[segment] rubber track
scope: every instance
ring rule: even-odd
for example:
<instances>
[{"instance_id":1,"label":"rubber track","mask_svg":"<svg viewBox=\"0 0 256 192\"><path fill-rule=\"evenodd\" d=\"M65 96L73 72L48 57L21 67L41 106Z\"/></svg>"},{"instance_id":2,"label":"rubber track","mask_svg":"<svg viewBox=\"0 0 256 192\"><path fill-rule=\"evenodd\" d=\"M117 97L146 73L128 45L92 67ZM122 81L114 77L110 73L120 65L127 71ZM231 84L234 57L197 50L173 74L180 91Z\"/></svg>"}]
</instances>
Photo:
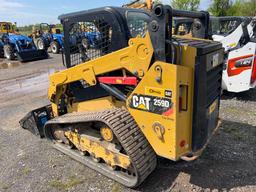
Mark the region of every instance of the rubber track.
<instances>
[{"instance_id":1,"label":"rubber track","mask_svg":"<svg viewBox=\"0 0 256 192\"><path fill-rule=\"evenodd\" d=\"M90 122L99 121L104 123L111 128L114 133L129 157L130 157L132 163L135 170L136 176L135 183L134 178L129 182L120 181L120 178L111 176L111 178L129 187L135 187L141 184L155 168L157 162L156 155L154 151L143 134L135 121L128 111L124 109L115 108L115 109L101 111L95 112L72 113L61 116L53 119L47 122L45 126L45 130L49 130L48 128L54 125L58 125L63 124L68 125L73 124ZM103 174L108 177L110 177L109 173L103 171L99 171ZM46 136L50 135L45 132ZM128 181L131 177L127 177ZM112 172L118 172L117 170ZM81 160L78 161L82 162Z\"/></svg>"}]
</instances>

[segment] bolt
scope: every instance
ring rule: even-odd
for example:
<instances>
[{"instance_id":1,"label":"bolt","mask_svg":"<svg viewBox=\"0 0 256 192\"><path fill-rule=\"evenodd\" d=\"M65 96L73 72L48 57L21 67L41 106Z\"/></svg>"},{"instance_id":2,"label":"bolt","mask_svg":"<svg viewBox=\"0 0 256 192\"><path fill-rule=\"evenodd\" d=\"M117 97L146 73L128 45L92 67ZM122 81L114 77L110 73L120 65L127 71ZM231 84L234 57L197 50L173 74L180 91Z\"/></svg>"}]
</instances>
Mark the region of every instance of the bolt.
<instances>
[{"instance_id":1,"label":"bolt","mask_svg":"<svg viewBox=\"0 0 256 192\"><path fill-rule=\"evenodd\" d=\"M138 71L134 71L133 74L137 76L138 75Z\"/></svg>"},{"instance_id":2,"label":"bolt","mask_svg":"<svg viewBox=\"0 0 256 192\"><path fill-rule=\"evenodd\" d=\"M155 32L159 29L159 24L158 26L157 20L156 22L155 20L151 22L151 29L154 33Z\"/></svg>"},{"instance_id":3,"label":"bolt","mask_svg":"<svg viewBox=\"0 0 256 192\"><path fill-rule=\"evenodd\" d=\"M159 77L157 77L156 80L158 83L161 83L161 78Z\"/></svg>"}]
</instances>

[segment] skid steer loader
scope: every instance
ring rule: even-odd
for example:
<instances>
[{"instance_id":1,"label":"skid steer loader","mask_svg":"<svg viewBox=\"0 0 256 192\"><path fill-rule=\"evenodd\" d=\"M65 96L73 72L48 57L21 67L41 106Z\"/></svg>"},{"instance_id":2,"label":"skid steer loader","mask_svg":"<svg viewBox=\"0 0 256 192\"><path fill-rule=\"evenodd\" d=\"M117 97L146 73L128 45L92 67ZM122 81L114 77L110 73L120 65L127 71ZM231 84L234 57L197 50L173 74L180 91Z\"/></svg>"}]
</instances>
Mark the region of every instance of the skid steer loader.
<instances>
[{"instance_id":1,"label":"skid steer loader","mask_svg":"<svg viewBox=\"0 0 256 192\"><path fill-rule=\"evenodd\" d=\"M212 39L216 41L221 42L225 51L225 63L223 71L222 89L231 92L239 93L240 92L247 91L252 88L256 88L256 37L255 39L256 31L256 19L244 18L243 22L242 22L231 30L231 32L226 35L222 34L216 34L212 35Z\"/></svg>"},{"instance_id":2,"label":"skid steer loader","mask_svg":"<svg viewBox=\"0 0 256 192\"><path fill-rule=\"evenodd\" d=\"M141 184L155 168L157 163L157 156L163 157L175 161L182 159L188 161L194 160L200 155L219 126L219 106L220 102L223 56L223 49L221 43L200 39L207 29L210 16L205 12L190 12L177 10L159 4L151 12L139 9L108 7L78 12L59 16L64 28L65 54L64 60L67 69L56 73L50 76L50 84L48 95L51 105L30 112L20 122L21 126L40 136L45 136L53 145L57 149L89 167L114 180L128 187L135 187ZM102 35L102 41L98 48L87 49L80 43L70 46L70 38L81 32L85 24L92 25ZM201 25L192 30L196 38L172 37L172 20L174 16L179 17L183 16L195 19Z\"/></svg>"},{"instance_id":3,"label":"skid steer loader","mask_svg":"<svg viewBox=\"0 0 256 192\"><path fill-rule=\"evenodd\" d=\"M236 16L227 16L219 17L211 16L210 21L210 25L211 31L210 29L211 36L214 35L226 36L230 34L238 28L241 23L248 21L249 21L253 18L248 17Z\"/></svg>"},{"instance_id":4,"label":"skid steer loader","mask_svg":"<svg viewBox=\"0 0 256 192\"><path fill-rule=\"evenodd\" d=\"M122 6L122 7L127 8L143 9L146 9L151 10L153 7L154 2L151 0L147 0L143 1L139 0L135 0L131 2Z\"/></svg>"}]
</instances>

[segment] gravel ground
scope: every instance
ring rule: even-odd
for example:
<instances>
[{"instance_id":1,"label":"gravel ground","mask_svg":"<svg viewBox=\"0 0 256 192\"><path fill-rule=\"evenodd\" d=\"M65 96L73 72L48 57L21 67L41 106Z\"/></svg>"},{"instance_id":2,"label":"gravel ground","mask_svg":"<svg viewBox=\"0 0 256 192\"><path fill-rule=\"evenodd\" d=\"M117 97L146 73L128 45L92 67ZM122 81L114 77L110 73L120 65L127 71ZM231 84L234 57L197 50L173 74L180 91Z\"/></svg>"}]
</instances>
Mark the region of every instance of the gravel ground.
<instances>
[{"instance_id":1,"label":"gravel ground","mask_svg":"<svg viewBox=\"0 0 256 192\"><path fill-rule=\"evenodd\" d=\"M87 191L110 191L114 192L125 191L243 191L256 191L256 90L252 90L241 94L231 94L225 93L221 102L221 117L223 121L220 129L211 141L204 153L199 159L193 162L172 162L165 159L159 159L158 167L140 187L134 190L126 188L120 185L73 160L52 148L45 140L41 140L20 128L18 122L29 110L48 104L47 96L48 75L56 70L62 69L61 59L61 55L51 55L50 59L22 64L18 62L8 63L4 60L0 60L0 168L0 191L44 192L49 191L74 191L78 192Z\"/></svg>"}]
</instances>

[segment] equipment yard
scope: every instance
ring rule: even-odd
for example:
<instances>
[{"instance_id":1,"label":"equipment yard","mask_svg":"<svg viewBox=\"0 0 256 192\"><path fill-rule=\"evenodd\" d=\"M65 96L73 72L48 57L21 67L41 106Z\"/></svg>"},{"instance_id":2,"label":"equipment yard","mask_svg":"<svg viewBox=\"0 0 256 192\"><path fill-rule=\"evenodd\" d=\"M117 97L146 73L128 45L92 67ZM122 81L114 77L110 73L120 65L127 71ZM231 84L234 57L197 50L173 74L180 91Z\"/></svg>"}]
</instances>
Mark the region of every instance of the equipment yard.
<instances>
[{"instance_id":1,"label":"equipment yard","mask_svg":"<svg viewBox=\"0 0 256 192\"><path fill-rule=\"evenodd\" d=\"M49 59L25 63L11 62L4 60L0 60L0 163L1 170L0 181L0 191L31 191L35 192L52 191L111 191L115 192L122 191L205 191L216 190L249 191L256 191L256 126L256 90L253 89L247 92L237 94L225 93L221 100L220 117L222 120L221 128L213 138L201 157L197 160L193 162L185 162L181 161L175 162L159 158L157 168L145 181L142 185L135 189L129 189L83 165L54 149L45 139L41 140L29 132L22 129L19 124L19 120L27 113L33 109L47 105L49 102L47 98L48 80L48 76L55 71L63 68L61 59L61 55L55 55L51 54Z\"/></svg>"}]
</instances>

